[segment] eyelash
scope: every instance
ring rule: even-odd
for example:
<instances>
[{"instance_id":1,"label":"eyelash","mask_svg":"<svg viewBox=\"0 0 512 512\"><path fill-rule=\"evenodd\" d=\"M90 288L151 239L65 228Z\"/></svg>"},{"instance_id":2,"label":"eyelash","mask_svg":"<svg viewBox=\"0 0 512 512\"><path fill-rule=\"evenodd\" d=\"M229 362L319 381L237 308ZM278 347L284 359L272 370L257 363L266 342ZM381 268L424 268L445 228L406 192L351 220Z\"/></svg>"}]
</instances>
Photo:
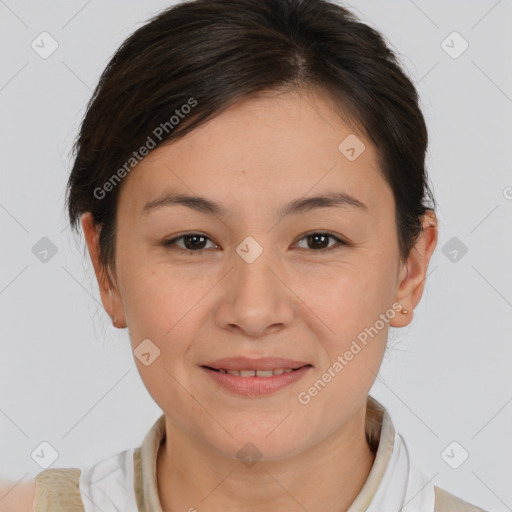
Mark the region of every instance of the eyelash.
<instances>
[{"instance_id":1,"label":"eyelash","mask_svg":"<svg viewBox=\"0 0 512 512\"><path fill-rule=\"evenodd\" d=\"M184 252L188 252L189 254L200 253L207 249L190 250L176 245L176 242L186 237L199 236L211 241L211 239L205 235L197 232L189 232L172 239L163 241L161 245L166 248L167 248ZM304 234L302 238L298 242L302 241L309 236L316 235L323 235L336 240L337 244L333 245L333 246L321 249L305 249L310 251L324 253L324 252L350 245L348 242L336 236L326 232L315 231Z\"/></svg>"}]
</instances>

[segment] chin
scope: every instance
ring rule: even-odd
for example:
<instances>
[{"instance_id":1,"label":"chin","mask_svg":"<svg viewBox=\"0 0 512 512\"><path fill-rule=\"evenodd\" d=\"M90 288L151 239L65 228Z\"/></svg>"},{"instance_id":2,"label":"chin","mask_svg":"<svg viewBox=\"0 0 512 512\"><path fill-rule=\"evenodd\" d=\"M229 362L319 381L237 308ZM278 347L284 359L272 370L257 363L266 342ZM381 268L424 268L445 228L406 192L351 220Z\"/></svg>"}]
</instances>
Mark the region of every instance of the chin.
<instances>
[{"instance_id":1,"label":"chin","mask_svg":"<svg viewBox=\"0 0 512 512\"><path fill-rule=\"evenodd\" d=\"M266 461L286 459L306 449L304 437L298 438L293 437L286 432L278 432L275 430L269 435L272 429L262 428L258 428L253 424L250 429L244 431L240 431L231 438L227 439L224 435L223 442L218 442L209 443L214 450L229 458L238 459L242 462L249 461L247 465L250 466L255 461Z\"/></svg>"}]
</instances>

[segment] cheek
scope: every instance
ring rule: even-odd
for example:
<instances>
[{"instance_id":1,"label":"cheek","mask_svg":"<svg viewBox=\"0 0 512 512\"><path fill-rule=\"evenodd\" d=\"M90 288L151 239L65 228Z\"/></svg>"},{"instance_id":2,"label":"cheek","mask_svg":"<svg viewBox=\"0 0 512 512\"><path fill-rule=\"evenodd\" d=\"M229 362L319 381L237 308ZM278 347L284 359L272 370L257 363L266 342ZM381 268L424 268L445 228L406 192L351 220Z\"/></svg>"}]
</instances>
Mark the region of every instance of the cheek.
<instances>
[{"instance_id":1,"label":"cheek","mask_svg":"<svg viewBox=\"0 0 512 512\"><path fill-rule=\"evenodd\" d=\"M335 337L347 338L355 335L356 331L373 324L379 317L379 315L391 307L395 292L394 283L394 267L386 262L384 256L372 255L369 250L367 254L361 253L356 262L332 272L322 288L318 287L316 292L310 284L303 285L309 288L308 295L308 302L315 310L321 312L320 316L335 334Z\"/></svg>"},{"instance_id":2,"label":"cheek","mask_svg":"<svg viewBox=\"0 0 512 512\"><path fill-rule=\"evenodd\" d=\"M338 360L336 367L331 369L331 373L335 373L337 384L329 385L332 393L341 393L335 399L340 399L345 390L369 389L378 371L385 351L390 322L397 312L392 308L395 291L395 263L392 255L368 249L360 252L359 257L349 266L345 266L332 274L329 281L324 288L310 294L308 303L322 321L329 329L324 330L323 344L328 356L320 371L324 372Z\"/></svg>"},{"instance_id":3,"label":"cheek","mask_svg":"<svg viewBox=\"0 0 512 512\"><path fill-rule=\"evenodd\" d=\"M186 312L185 307L197 292L197 288L193 282L183 283L180 277L182 273L179 268L172 268L168 262L155 260L155 256L148 250L140 249L126 237L123 244L121 235L119 247L124 249L119 258L119 273L122 277L122 289L123 303L130 331L136 338L141 336L162 338Z\"/></svg>"},{"instance_id":4,"label":"cheek","mask_svg":"<svg viewBox=\"0 0 512 512\"><path fill-rule=\"evenodd\" d=\"M187 425L182 422L184 418L183 411L190 410L193 417L201 418L204 412L191 398L189 391L189 364L191 343L200 324L197 320L197 314L201 310L199 302L206 292L201 286L179 284L181 280L172 278L172 272L140 268L125 281L124 293L126 298L125 308L134 358L141 380L154 401L178 424L189 429L194 428L194 423Z\"/></svg>"},{"instance_id":5,"label":"cheek","mask_svg":"<svg viewBox=\"0 0 512 512\"><path fill-rule=\"evenodd\" d=\"M182 368L190 357L190 350L193 346L193 340L197 338L197 332L204 323L205 309L209 307L208 294L216 279L205 279L196 273L184 272L177 268L171 268L167 263L139 263L136 271L126 274L127 278L123 280L124 285L122 292L133 351L143 340L148 339L159 348L159 364L177 377ZM142 377L145 367L140 367Z\"/></svg>"}]
</instances>

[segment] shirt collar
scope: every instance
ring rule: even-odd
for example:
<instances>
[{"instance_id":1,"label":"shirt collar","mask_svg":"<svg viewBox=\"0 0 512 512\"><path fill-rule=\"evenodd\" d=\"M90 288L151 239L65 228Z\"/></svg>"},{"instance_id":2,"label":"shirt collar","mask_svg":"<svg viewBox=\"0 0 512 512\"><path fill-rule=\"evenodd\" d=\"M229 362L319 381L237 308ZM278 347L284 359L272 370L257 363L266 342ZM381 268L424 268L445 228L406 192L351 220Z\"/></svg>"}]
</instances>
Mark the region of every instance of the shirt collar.
<instances>
[{"instance_id":1,"label":"shirt collar","mask_svg":"<svg viewBox=\"0 0 512 512\"><path fill-rule=\"evenodd\" d=\"M361 490L347 512L355 512L366 511L373 499L382 481L391 459L395 443L395 431L389 415L383 405L372 397L368 395L365 427L366 437L372 451L376 452L375 459L369 474ZM165 415L162 414L147 433L141 445L134 453L134 489L138 508L140 512L163 512L159 498L156 475L158 451L161 444L165 439Z\"/></svg>"}]
</instances>

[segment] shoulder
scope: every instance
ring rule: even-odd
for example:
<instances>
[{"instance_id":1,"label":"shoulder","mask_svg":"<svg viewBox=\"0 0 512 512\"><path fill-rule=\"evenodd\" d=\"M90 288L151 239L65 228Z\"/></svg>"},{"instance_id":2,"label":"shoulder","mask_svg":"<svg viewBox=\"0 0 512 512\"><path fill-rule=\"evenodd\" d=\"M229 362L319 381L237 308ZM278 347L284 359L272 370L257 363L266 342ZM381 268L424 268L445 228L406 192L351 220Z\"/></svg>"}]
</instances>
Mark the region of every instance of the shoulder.
<instances>
[{"instance_id":1,"label":"shoulder","mask_svg":"<svg viewBox=\"0 0 512 512\"><path fill-rule=\"evenodd\" d=\"M44 512L48 511L61 512L84 512L84 509L79 487L79 478L82 471L78 468L48 468L37 474L35 480L35 488L33 508L33 512Z\"/></svg>"},{"instance_id":2,"label":"shoulder","mask_svg":"<svg viewBox=\"0 0 512 512\"><path fill-rule=\"evenodd\" d=\"M435 497L435 501L434 512L488 512L483 509L469 503L441 488L434 485Z\"/></svg>"},{"instance_id":3,"label":"shoulder","mask_svg":"<svg viewBox=\"0 0 512 512\"><path fill-rule=\"evenodd\" d=\"M35 480L34 508L31 512L84 512L84 500L95 505L100 510L107 512L122 510L127 512L136 511L133 486L134 449L129 449L104 459L91 466L82 469L76 468L49 468L38 473Z\"/></svg>"}]
</instances>

